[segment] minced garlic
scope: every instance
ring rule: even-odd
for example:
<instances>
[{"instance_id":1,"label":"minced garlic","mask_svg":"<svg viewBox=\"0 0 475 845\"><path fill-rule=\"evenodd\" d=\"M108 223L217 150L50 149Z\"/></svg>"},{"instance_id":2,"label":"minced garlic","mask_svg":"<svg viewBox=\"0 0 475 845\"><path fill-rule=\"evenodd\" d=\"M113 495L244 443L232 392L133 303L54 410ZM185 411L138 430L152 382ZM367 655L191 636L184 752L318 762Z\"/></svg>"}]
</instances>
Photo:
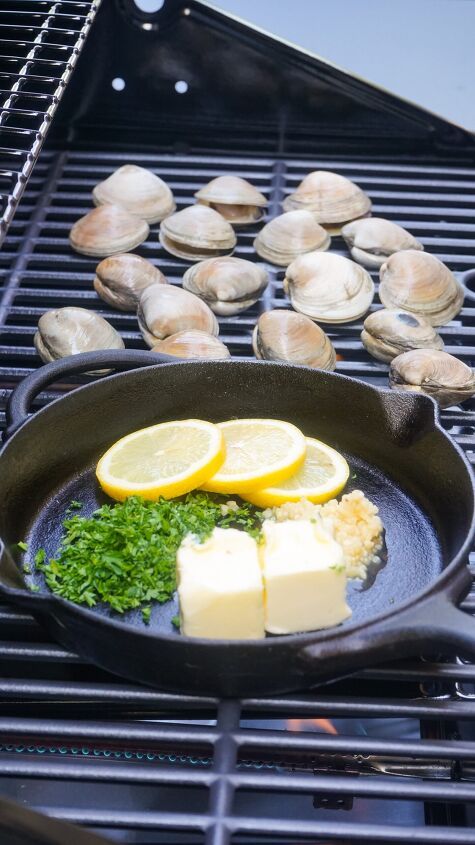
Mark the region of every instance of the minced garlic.
<instances>
[{"instance_id":1,"label":"minced garlic","mask_svg":"<svg viewBox=\"0 0 475 845\"><path fill-rule=\"evenodd\" d=\"M350 493L343 495L340 501L333 499L322 505L316 505L304 499L294 503L290 502L264 512L265 517L281 521L292 519L304 519L321 518L326 529L330 531L343 550L347 576L353 578L364 578L368 565L379 560L378 555L382 547L383 524L378 514L378 509L364 494L361 490L355 490Z\"/></svg>"}]
</instances>

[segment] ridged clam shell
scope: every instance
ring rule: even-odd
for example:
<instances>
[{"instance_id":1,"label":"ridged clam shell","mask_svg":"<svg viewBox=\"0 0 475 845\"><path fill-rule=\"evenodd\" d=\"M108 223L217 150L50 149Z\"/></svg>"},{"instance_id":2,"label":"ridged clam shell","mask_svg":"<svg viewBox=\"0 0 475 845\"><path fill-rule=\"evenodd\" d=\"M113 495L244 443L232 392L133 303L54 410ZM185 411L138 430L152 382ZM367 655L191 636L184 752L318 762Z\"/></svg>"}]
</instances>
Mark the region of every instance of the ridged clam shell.
<instances>
[{"instance_id":1,"label":"ridged clam shell","mask_svg":"<svg viewBox=\"0 0 475 845\"><path fill-rule=\"evenodd\" d=\"M269 280L267 272L262 267L246 260L230 257L216 257L201 262L189 268L183 276L183 287L203 299L215 313L223 316L236 314L248 308L257 301L267 285Z\"/></svg>"},{"instance_id":2,"label":"ridged clam shell","mask_svg":"<svg viewBox=\"0 0 475 845\"><path fill-rule=\"evenodd\" d=\"M155 346L158 341L182 331L189 330L201 330L217 336L220 331L216 317L207 305L199 298L189 292L171 285L152 285L145 289L141 297L137 313L140 330L147 344L151 347Z\"/></svg>"},{"instance_id":3,"label":"ridged clam shell","mask_svg":"<svg viewBox=\"0 0 475 845\"><path fill-rule=\"evenodd\" d=\"M236 236L232 227L220 214L207 206L195 205L186 208L168 217L161 223L159 237L161 245L170 253L181 258L192 259L202 259L231 253L236 245Z\"/></svg>"},{"instance_id":4,"label":"ridged clam shell","mask_svg":"<svg viewBox=\"0 0 475 845\"><path fill-rule=\"evenodd\" d=\"M315 219L332 233L339 233L344 223L369 214L371 210L371 202L368 196L354 183L345 177L333 172L319 170L307 174L295 191L287 196L283 203L284 210L303 209L309 210L315 215Z\"/></svg>"},{"instance_id":5,"label":"ridged clam shell","mask_svg":"<svg viewBox=\"0 0 475 845\"><path fill-rule=\"evenodd\" d=\"M41 316L38 323L38 329L34 337L34 344L39 355L44 362L50 362L57 359L85 352L107 349L119 349L124 348L124 343L118 332L104 319L93 311L78 307L65 307L48 311Z\"/></svg>"},{"instance_id":6,"label":"ridged clam shell","mask_svg":"<svg viewBox=\"0 0 475 845\"><path fill-rule=\"evenodd\" d=\"M330 371L335 370L336 360L336 354L332 343L324 331L306 316L294 312L283 310L274 310L262 313L253 331L253 347L256 357L260 359L284 361Z\"/></svg>"},{"instance_id":7,"label":"ridged clam shell","mask_svg":"<svg viewBox=\"0 0 475 845\"><path fill-rule=\"evenodd\" d=\"M75 251L85 255L100 258L128 251L135 248L147 238L149 233L149 227L146 221L136 216L132 215L125 209L120 206L107 204L94 209L77 221L73 226L70 233L70 244Z\"/></svg>"},{"instance_id":8,"label":"ridged clam shell","mask_svg":"<svg viewBox=\"0 0 475 845\"><path fill-rule=\"evenodd\" d=\"M212 180L195 194L198 203L207 205L213 208L234 225L244 225L261 219L263 212L262 208L268 203L265 196L246 180L233 175L223 175Z\"/></svg>"},{"instance_id":9,"label":"ridged clam shell","mask_svg":"<svg viewBox=\"0 0 475 845\"><path fill-rule=\"evenodd\" d=\"M330 245L330 236L326 229L319 225L311 212L304 210L294 210L285 213L275 218L265 225L254 240L254 248L258 255L268 262L281 266L287 266L299 255L312 251L325 251Z\"/></svg>"},{"instance_id":10,"label":"ridged clam shell","mask_svg":"<svg viewBox=\"0 0 475 845\"><path fill-rule=\"evenodd\" d=\"M410 249L415 250L424 250L423 245L406 230L397 224L382 218L370 217L352 221L342 228L341 233L354 260L369 268L380 268L385 261L387 257L397 252Z\"/></svg>"},{"instance_id":11,"label":"ridged clam shell","mask_svg":"<svg viewBox=\"0 0 475 845\"><path fill-rule=\"evenodd\" d=\"M335 323L344 323L358 319L368 311L374 295L374 285L368 273L361 266L350 260L335 254L322 252L313 252L297 257L287 269L284 281L284 288L289 296L293 307L298 311L318 322Z\"/></svg>"},{"instance_id":12,"label":"ridged clam shell","mask_svg":"<svg viewBox=\"0 0 475 845\"><path fill-rule=\"evenodd\" d=\"M473 370L463 362L444 351L423 349L410 351L398 356L391 362L389 376L390 385L393 389L407 391L422 392L434 398L442 408L457 404L475 395L475 380Z\"/></svg>"},{"instance_id":13,"label":"ridged clam shell","mask_svg":"<svg viewBox=\"0 0 475 845\"><path fill-rule=\"evenodd\" d=\"M150 285L157 284L166 284L167 280L163 273L150 262L134 253L121 253L114 256L109 257L100 262L96 269L96 276L93 284L97 293L102 299L113 307L125 311L136 311L143 290Z\"/></svg>"},{"instance_id":14,"label":"ridged clam shell","mask_svg":"<svg viewBox=\"0 0 475 845\"><path fill-rule=\"evenodd\" d=\"M380 283L379 294L382 303L388 308L397 308L422 315L434 326L446 324L458 314L463 304L464 291L449 268L433 256L425 252L409 250L391 255L380 269Z\"/></svg>"},{"instance_id":15,"label":"ridged clam shell","mask_svg":"<svg viewBox=\"0 0 475 845\"><path fill-rule=\"evenodd\" d=\"M180 358L193 359L221 359L230 357L229 349L215 336L206 332L197 330L189 330L176 333L155 344L152 351L176 356Z\"/></svg>"},{"instance_id":16,"label":"ridged clam shell","mask_svg":"<svg viewBox=\"0 0 475 845\"><path fill-rule=\"evenodd\" d=\"M413 349L427 348L440 350L444 348L443 340L433 327L424 317L397 309L381 309L371 314L366 318L361 336L363 344L369 353L378 360L389 362L398 355Z\"/></svg>"},{"instance_id":17,"label":"ridged clam shell","mask_svg":"<svg viewBox=\"0 0 475 845\"><path fill-rule=\"evenodd\" d=\"M176 207L172 191L164 181L147 169L134 165L126 165L119 168L106 179L98 184L93 190L93 200L95 205L112 204L120 205L130 212L150 223L155 223L162 220L174 211Z\"/></svg>"}]
</instances>

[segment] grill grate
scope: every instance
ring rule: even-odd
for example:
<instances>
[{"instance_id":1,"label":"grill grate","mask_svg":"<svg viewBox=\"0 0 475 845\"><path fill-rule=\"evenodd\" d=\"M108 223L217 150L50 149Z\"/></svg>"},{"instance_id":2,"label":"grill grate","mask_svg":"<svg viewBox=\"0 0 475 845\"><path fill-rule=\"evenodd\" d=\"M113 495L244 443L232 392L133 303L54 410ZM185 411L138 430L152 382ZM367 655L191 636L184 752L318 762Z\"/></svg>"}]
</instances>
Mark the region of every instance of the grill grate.
<instances>
[{"instance_id":1,"label":"grill grate","mask_svg":"<svg viewBox=\"0 0 475 845\"><path fill-rule=\"evenodd\" d=\"M456 660L411 661L374 668L310 694L238 702L160 693L119 681L51 643L43 630L30 617L3 606L0 610L0 790L62 819L88 825L121 842L254 843L320 841L394 843L475 843L473 766L475 746L469 727L475 716L475 667ZM376 213L408 226L430 251L446 262L467 284L465 307L457 319L440 330L448 350L472 364L475 333L475 283L471 292L475 246L475 169L357 161L162 155L47 150L43 153L27 186L0 255L0 398L2 410L12 387L39 363L32 340L39 315L49 307L80 304L101 313L122 333L128 347L144 348L134 316L109 310L91 289L96 261L73 253L67 244L71 223L90 208L92 186L121 164L133 162L152 169L170 184L181 207L192 202L194 191L211 177L230 171L250 179L269 199L269 215L278 214L283 196L293 189L307 171L322 166L347 175L369 192ZM269 267L272 281L261 302L244 314L221 320L221 335L235 356L251 356L251 331L260 310L287 305L282 289L283 271ZM340 358L337 370L377 384L386 384L387 367L369 358L359 342L360 323L328 329ZM475 402L443 412L443 423L474 462ZM179 283L186 264L165 254L158 243L156 226L138 252L158 265L173 283ZM303 722L304 731L296 734L283 719L333 719L340 736L312 732L310 722ZM257 260L252 248L255 229L239 231L236 256ZM44 404L72 385L61 385L44 393L37 404ZM411 814L396 818L402 802L410 802ZM335 238L331 248L346 255L343 242ZM475 610L475 593L466 598L466 610ZM361 725L373 725L371 735L361 735ZM190 718L193 724L159 721ZM336 810L337 800L352 810ZM410 721L413 731L408 739L405 729Z\"/></svg>"},{"instance_id":2,"label":"grill grate","mask_svg":"<svg viewBox=\"0 0 475 845\"><path fill-rule=\"evenodd\" d=\"M0 10L0 130L0 245L3 239L36 162L52 120L81 52L101 0L56 0L3 0Z\"/></svg>"}]
</instances>

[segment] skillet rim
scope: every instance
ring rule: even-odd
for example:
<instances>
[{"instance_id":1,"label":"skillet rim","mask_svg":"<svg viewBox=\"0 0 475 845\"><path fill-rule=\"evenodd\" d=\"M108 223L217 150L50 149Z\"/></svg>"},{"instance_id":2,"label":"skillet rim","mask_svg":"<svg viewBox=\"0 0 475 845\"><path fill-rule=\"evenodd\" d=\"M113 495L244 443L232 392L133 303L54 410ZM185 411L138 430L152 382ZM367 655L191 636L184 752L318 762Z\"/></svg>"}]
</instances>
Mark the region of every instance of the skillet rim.
<instances>
[{"instance_id":1,"label":"skillet rim","mask_svg":"<svg viewBox=\"0 0 475 845\"><path fill-rule=\"evenodd\" d=\"M305 371L321 377L348 382L363 391L378 395L382 394L391 402L396 402L403 395L417 404L424 405L431 409L431 421L433 430L438 431L462 461L469 479L472 493L470 524L463 543L459 550L440 574L423 589L390 609L382 612L368 620L307 632L273 636L260 639L225 639L192 637L177 633L154 632L145 625L141 628L110 616L102 616L93 610L65 599L52 592L40 593L6 586L0 581L0 591L17 598L19 605L26 596L30 606L37 603L39 611L53 613L55 604L68 613L76 613L86 621L111 629L125 630L135 636L143 636L158 642L182 643L184 647L202 646L210 650L225 647L234 651L250 647L265 650L271 645L306 646L332 642L362 631L370 632L385 622L395 619L417 604L446 592L451 603L456 605L449 587L454 575L465 566L468 572L467 559L475 533L475 473L462 449L440 423L440 410L435 400L425 394L409 391L395 391L386 387L380 387L344 374L320 370L303 365L291 364L287 362L232 358L209 361L201 359L160 362L110 374L88 383L79 385L41 408L30 417L26 418L3 444L0 450L0 460L18 435L35 419L48 414L50 408L55 407L73 395L81 395L103 383L133 376L137 371L146 370L154 371L173 366L201 369L209 364L230 366L247 365ZM53 609L47 609L46 604L53 604Z\"/></svg>"}]
</instances>

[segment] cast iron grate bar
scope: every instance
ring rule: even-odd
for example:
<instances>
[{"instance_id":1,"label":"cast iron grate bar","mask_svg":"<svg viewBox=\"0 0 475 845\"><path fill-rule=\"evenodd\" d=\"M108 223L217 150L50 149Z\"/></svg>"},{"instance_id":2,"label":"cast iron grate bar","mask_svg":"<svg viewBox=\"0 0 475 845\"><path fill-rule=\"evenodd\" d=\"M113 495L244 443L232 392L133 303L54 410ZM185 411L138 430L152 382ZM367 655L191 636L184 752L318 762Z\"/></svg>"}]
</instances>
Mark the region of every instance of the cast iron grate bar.
<instances>
[{"instance_id":1,"label":"cast iron grate bar","mask_svg":"<svg viewBox=\"0 0 475 845\"><path fill-rule=\"evenodd\" d=\"M55 113L83 47L101 0L88 0L84 2L49 0L25 4L20 0L6 0L0 9L0 138L0 169L5 169L4 175L0 177L0 245L3 240L36 162ZM43 91L39 94L29 91L30 82L41 82Z\"/></svg>"}]
</instances>

